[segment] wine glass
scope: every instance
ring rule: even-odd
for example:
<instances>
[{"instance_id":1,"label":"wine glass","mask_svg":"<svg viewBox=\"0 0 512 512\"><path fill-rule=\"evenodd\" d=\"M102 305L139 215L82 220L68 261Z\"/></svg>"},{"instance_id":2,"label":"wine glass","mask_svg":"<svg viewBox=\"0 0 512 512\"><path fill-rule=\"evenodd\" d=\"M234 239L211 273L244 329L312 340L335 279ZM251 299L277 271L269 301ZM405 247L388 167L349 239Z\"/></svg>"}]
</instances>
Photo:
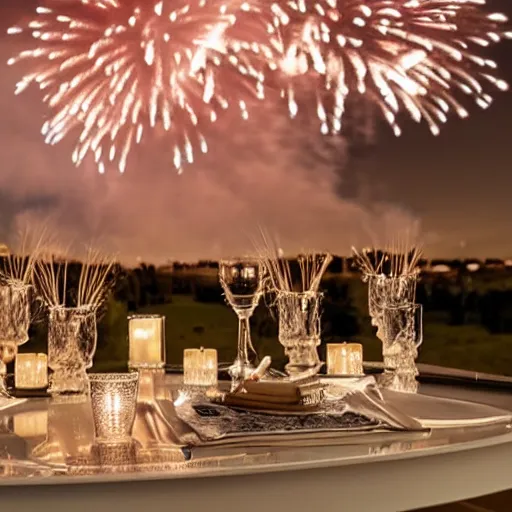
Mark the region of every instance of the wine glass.
<instances>
[{"instance_id":1,"label":"wine glass","mask_svg":"<svg viewBox=\"0 0 512 512\"><path fill-rule=\"evenodd\" d=\"M256 259L237 259L233 260L221 260L219 267L219 278L227 300L238 316L239 323L237 356L229 371L233 380L232 389L237 388L250 375L254 368L249 361L248 354L248 346L252 347L250 335L250 319L259 301L262 291L262 275L263 271L260 261Z\"/></svg>"}]
</instances>

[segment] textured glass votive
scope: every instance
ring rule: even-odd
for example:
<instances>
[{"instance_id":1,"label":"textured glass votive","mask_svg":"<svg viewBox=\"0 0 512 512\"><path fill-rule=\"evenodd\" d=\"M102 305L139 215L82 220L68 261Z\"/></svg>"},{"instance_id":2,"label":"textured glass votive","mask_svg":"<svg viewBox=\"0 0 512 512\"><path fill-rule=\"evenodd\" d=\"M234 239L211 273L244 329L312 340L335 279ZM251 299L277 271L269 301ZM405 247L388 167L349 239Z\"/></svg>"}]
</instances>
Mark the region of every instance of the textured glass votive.
<instances>
[{"instance_id":1,"label":"textured glass votive","mask_svg":"<svg viewBox=\"0 0 512 512\"><path fill-rule=\"evenodd\" d=\"M340 344L327 344L327 373L333 375L363 375L363 350L361 344L353 343L344 343Z\"/></svg>"},{"instance_id":2,"label":"textured glass votive","mask_svg":"<svg viewBox=\"0 0 512 512\"><path fill-rule=\"evenodd\" d=\"M129 440L131 436L135 417L139 373L134 373L106 374L90 374L91 399L96 437L99 442L121 442Z\"/></svg>"},{"instance_id":3,"label":"textured glass votive","mask_svg":"<svg viewBox=\"0 0 512 512\"><path fill-rule=\"evenodd\" d=\"M17 355L15 363L15 387L18 389L42 389L48 387L48 363L46 354L26 353L22 353Z\"/></svg>"},{"instance_id":4,"label":"textured glass votive","mask_svg":"<svg viewBox=\"0 0 512 512\"><path fill-rule=\"evenodd\" d=\"M165 317L158 315L134 315L129 317L129 368L162 368L165 364Z\"/></svg>"},{"instance_id":5,"label":"textured glass votive","mask_svg":"<svg viewBox=\"0 0 512 512\"><path fill-rule=\"evenodd\" d=\"M184 349L184 362L183 360L184 375L183 383L187 386L204 386L213 387L217 385L218 368L217 363L217 351L214 349L205 349L202 347L199 349Z\"/></svg>"}]
</instances>

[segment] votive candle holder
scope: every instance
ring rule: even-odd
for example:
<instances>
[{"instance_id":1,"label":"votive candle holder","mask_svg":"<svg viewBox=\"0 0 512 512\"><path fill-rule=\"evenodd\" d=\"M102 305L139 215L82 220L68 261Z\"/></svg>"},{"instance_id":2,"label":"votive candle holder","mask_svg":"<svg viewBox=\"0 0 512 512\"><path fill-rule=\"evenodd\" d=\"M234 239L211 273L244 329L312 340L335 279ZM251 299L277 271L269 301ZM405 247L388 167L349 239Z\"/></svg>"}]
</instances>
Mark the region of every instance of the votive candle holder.
<instances>
[{"instance_id":1,"label":"votive candle holder","mask_svg":"<svg viewBox=\"0 0 512 512\"><path fill-rule=\"evenodd\" d=\"M96 438L98 442L115 443L130 441L135 417L139 375L136 371L129 373L107 374L89 374L92 407Z\"/></svg>"},{"instance_id":2,"label":"votive candle holder","mask_svg":"<svg viewBox=\"0 0 512 512\"><path fill-rule=\"evenodd\" d=\"M129 322L129 367L134 369L143 368L164 368L166 359L165 340L165 317L160 315L133 315L128 318Z\"/></svg>"},{"instance_id":3,"label":"votive candle holder","mask_svg":"<svg viewBox=\"0 0 512 512\"><path fill-rule=\"evenodd\" d=\"M17 355L15 362L15 388L22 390L30 390L43 389L48 387L48 359L46 354L26 353L21 353Z\"/></svg>"},{"instance_id":4,"label":"votive candle holder","mask_svg":"<svg viewBox=\"0 0 512 512\"><path fill-rule=\"evenodd\" d=\"M363 368L363 349L361 344L355 343L343 343L339 344L327 344L327 373L330 375L361 375L364 373Z\"/></svg>"},{"instance_id":5,"label":"votive candle holder","mask_svg":"<svg viewBox=\"0 0 512 512\"><path fill-rule=\"evenodd\" d=\"M13 415L13 430L16 435L22 438L28 439L47 436L48 430L48 411L44 410L42 411L34 411L21 413Z\"/></svg>"},{"instance_id":6,"label":"votive candle holder","mask_svg":"<svg viewBox=\"0 0 512 512\"><path fill-rule=\"evenodd\" d=\"M183 365L184 373L183 382L185 386L196 386L213 387L217 386L218 378L217 350L213 349L205 349L202 347L199 349L184 349L184 356Z\"/></svg>"}]
</instances>

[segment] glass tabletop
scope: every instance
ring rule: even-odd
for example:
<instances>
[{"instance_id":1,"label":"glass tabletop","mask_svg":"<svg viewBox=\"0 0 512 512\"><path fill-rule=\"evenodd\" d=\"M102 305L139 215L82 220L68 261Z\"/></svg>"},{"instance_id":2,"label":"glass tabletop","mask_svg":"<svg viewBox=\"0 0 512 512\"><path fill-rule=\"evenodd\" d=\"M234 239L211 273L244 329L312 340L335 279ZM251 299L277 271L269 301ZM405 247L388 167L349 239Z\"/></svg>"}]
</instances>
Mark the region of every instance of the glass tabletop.
<instances>
[{"instance_id":1,"label":"glass tabletop","mask_svg":"<svg viewBox=\"0 0 512 512\"><path fill-rule=\"evenodd\" d=\"M213 443L192 447L183 444L183 426L173 404L180 386L180 376L168 374L162 387L137 402L136 417L132 438L128 444L100 444L96 442L90 397L31 398L18 402L0 411L0 485L15 482L20 484L49 479L79 479L84 477L113 478L174 478L284 470L293 468L348 464L364 461L370 462L387 457L416 457L464 446L468 448L499 442L512 442L511 417L508 411L477 403L428 396L424 394L410 395L390 392L383 396L409 414L431 424L429 430L421 432L408 432L376 430L367 432L319 433L311 437L275 436L270 442L235 442ZM451 388L451 395L457 397L457 388ZM432 393L436 386L430 386L426 391Z\"/></svg>"}]
</instances>

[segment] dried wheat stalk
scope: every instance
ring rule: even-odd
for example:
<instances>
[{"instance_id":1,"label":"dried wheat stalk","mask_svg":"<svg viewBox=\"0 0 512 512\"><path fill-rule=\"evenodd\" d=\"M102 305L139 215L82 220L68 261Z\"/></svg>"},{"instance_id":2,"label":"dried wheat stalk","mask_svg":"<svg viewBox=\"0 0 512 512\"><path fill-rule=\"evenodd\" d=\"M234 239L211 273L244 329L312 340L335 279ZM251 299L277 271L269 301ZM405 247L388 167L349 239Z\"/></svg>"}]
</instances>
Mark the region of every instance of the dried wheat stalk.
<instances>
[{"instance_id":1,"label":"dried wheat stalk","mask_svg":"<svg viewBox=\"0 0 512 512\"><path fill-rule=\"evenodd\" d=\"M19 243L14 247L14 251L10 251L8 255L4 258L0 267L0 279L7 284L25 286L29 286L32 282L36 261L42 250L46 239L46 229L44 226L39 229L29 228L22 230L19 234Z\"/></svg>"},{"instance_id":2,"label":"dried wheat stalk","mask_svg":"<svg viewBox=\"0 0 512 512\"><path fill-rule=\"evenodd\" d=\"M266 276L270 283L269 289L275 292L289 292L293 291L306 292L317 292L320 285L321 279L332 260L332 256L327 253L308 253L297 256L301 275L300 289L298 291L293 282L291 269L289 261L283 257L282 251L279 247L276 239L271 237L262 229L260 229L261 239L254 244L266 272Z\"/></svg>"},{"instance_id":3,"label":"dried wheat stalk","mask_svg":"<svg viewBox=\"0 0 512 512\"><path fill-rule=\"evenodd\" d=\"M378 249L358 251L356 248L352 247L353 256L357 265L363 274L368 275L379 275L384 274L390 277L397 277L412 274L418 272L418 265L423 253L422 248L407 238L402 238L398 237L382 249L380 253Z\"/></svg>"},{"instance_id":4,"label":"dried wheat stalk","mask_svg":"<svg viewBox=\"0 0 512 512\"><path fill-rule=\"evenodd\" d=\"M76 302L75 307L88 307L96 311L102 305L106 298L109 290L108 276L112 273L117 260L111 256L104 256L97 250L88 247L80 272ZM60 258L54 254L37 259L35 266L35 280L38 290L47 306L52 307L68 307L67 301L68 291L68 260L66 256Z\"/></svg>"}]
</instances>

